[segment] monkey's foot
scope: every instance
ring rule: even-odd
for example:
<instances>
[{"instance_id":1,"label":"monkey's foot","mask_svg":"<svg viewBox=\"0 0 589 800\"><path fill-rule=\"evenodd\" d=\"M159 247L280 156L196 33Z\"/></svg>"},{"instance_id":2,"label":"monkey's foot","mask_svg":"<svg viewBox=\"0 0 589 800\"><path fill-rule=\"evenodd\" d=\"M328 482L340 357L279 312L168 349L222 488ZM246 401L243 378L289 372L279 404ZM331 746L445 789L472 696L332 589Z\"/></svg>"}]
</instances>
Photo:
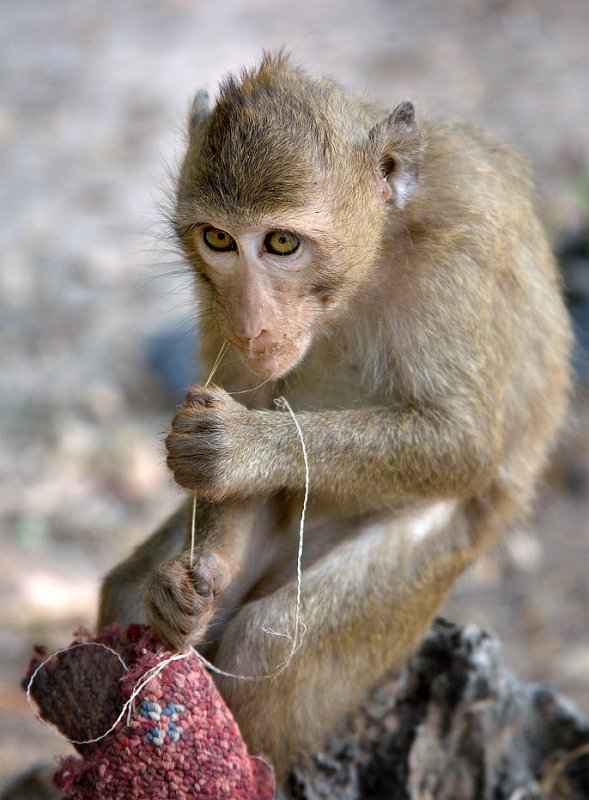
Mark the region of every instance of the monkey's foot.
<instances>
[{"instance_id":1,"label":"monkey's foot","mask_svg":"<svg viewBox=\"0 0 589 800\"><path fill-rule=\"evenodd\" d=\"M216 597L228 587L231 576L231 570L225 561L215 553L209 553L205 555L195 557L191 567L189 554L183 554L162 564L149 578L146 584L145 602L150 623L159 637L177 651L202 640L214 613Z\"/></svg>"}]
</instances>

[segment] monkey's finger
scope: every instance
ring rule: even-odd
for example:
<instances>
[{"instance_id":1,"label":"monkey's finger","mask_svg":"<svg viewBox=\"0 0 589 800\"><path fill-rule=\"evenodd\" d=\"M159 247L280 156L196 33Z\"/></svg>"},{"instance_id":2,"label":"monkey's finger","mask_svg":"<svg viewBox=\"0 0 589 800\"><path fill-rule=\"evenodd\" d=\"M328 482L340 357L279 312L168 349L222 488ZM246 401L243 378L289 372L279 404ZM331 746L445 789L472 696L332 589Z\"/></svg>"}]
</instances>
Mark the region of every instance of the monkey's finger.
<instances>
[{"instance_id":1,"label":"monkey's finger","mask_svg":"<svg viewBox=\"0 0 589 800\"><path fill-rule=\"evenodd\" d=\"M215 433L220 431L222 427L221 415L217 412L209 412L195 413L192 409L188 410L184 409L175 415L171 423L170 436L179 435L198 435Z\"/></svg>"},{"instance_id":2,"label":"monkey's finger","mask_svg":"<svg viewBox=\"0 0 589 800\"><path fill-rule=\"evenodd\" d=\"M162 570L152 577L149 587L149 592L152 606L157 609L171 607L187 614L195 613L195 599L193 586L185 570L181 570L181 574L176 575L170 575L168 570Z\"/></svg>"},{"instance_id":3,"label":"monkey's finger","mask_svg":"<svg viewBox=\"0 0 589 800\"><path fill-rule=\"evenodd\" d=\"M212 408L215 402L215 396L211 391L202 387L191 387L188 391L185 397L185 405L194 408Z\"/></svg>"}]
</instances>

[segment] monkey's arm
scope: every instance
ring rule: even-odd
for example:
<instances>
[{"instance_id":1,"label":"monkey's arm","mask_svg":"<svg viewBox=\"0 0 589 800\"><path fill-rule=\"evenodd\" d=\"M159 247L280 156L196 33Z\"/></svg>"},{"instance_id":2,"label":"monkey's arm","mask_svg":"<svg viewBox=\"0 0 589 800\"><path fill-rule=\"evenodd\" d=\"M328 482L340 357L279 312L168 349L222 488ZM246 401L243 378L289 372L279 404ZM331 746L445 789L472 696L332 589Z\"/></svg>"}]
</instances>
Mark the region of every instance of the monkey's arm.
<instances>
[{"instance_id":1,"label":"monkey's arm","mask_svg":"<svg viewBox=\"0 0 589 800\"><path fill-rule=\"evenodd\" d=\"M190 515L185 533L184 545L180 553L157 565L144 582L144 603L149 621L169 643L179 647L189 639L192 644L201 640L215 612L217 598L227 590L241 570L246 553L256 504L248 501L213 503L198 499ZM192 542L192 527L195 536Z\"/></svg>"},{"instance_id":2,"label":"monkey's arm","mask_svg":"<svg viewBox=\"0 0 589 800\"><path fill-rule=\"evenodd\" d=\"M465 496L485 484L497 466L500 451L498 411L487 407L482 399L466 404L446 399L444 407L405 405L337 411L304 411L297 414L310 461L314 494L326 494L355 507L428 496ZM305 471L301 445L293 419L287 412L247 410L219 387L193 388L173 421L167 441L168 463L178 483L202 496L216 500L267 494L282 488L301 490L304 486Z\"/></svg>"},{"instance_id":3,"label":"monkey's arm","mask_svg":"<svg viewBox=\"0 0 589 800\"><path fill-rule=\"evenodd\" d=\"M246 554L257 506L253 501L226 502L217 504L200 499L196 505L194 519L195 540L192 548L192 501L187 501L176 514L126 560L108 574L102 585L97 626L101 628L116 622L121 624L149 621L166 641L176 648L201 640L216 610L218 597L232 585L231 595L241 590L237 577L241 570Z\"/></svg>"}]
</instances>

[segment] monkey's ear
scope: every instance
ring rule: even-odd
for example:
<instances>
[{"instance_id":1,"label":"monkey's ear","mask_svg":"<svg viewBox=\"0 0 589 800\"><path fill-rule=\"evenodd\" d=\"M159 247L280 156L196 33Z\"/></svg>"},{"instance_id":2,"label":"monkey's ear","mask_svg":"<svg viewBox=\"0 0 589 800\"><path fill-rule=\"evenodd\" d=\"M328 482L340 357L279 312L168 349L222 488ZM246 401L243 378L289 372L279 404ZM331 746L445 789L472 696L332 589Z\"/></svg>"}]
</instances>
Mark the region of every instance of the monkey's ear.
<instances>
[{"instance_id":1,"label":"monkey's ear","mask_svg":"<svg viewBox=\"0 0 589 800\"><path fill-rule=\"evenodd\" d=\"M381 182L383 199L399 209L404 208L416 189L424 149L421 135L415 117L414 105L409 101L402 101L391 114L372 128L368 136L375 150L378 171Z\"/></svg>"},{"instance_id":2,"label":"monkey's ear","mask_svg":"<svg viewBox=\"0 0 589 800\"><path fill-rule=\"evenodd\" d=\"M209 93L205 90L201 88L196 94L191 105L188 118L188 122L189 134L192 135L199 127L202 122L210 114Z\"/></svg>"}]
</instances>

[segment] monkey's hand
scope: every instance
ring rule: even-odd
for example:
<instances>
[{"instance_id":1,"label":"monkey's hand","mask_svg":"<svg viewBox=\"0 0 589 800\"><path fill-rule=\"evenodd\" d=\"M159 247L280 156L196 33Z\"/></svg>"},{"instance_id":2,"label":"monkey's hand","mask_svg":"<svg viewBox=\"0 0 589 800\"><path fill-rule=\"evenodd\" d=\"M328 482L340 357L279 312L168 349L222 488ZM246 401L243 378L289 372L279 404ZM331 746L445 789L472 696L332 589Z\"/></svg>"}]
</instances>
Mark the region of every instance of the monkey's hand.
<instances>
[{"instance_id":1,"label":"monkey's hand","mask_svg":"<svg viewBox=\"0 0 589 800\"><path fill-rule=\"evenodd\" d=\"M176 651L201 642L215 610L216 598L228 587L231 577L231 569L220 556L214 553L195 557L192 568L190 564L190 554L184 553L161 565L148 579L145 586L145 603L149 622L159 637Z\"/></svg>"},{"instance_id":2,"label":"monkey's hand","mask_svg":"<svg viewBox=\"0 0 589 800\"><path fill-rule=\"evenodd\" d=\"M224 389L214 386L206 388L195 386L187 393L184 404L179 408L171 424L171 429L166 439L167 463L179 485L196 493L201 497L214 502L222 500L231 492L239 472L239 463L243 456L244 442L247 437L248 409L232 399Z\"/></svg>"}]
</instances>

